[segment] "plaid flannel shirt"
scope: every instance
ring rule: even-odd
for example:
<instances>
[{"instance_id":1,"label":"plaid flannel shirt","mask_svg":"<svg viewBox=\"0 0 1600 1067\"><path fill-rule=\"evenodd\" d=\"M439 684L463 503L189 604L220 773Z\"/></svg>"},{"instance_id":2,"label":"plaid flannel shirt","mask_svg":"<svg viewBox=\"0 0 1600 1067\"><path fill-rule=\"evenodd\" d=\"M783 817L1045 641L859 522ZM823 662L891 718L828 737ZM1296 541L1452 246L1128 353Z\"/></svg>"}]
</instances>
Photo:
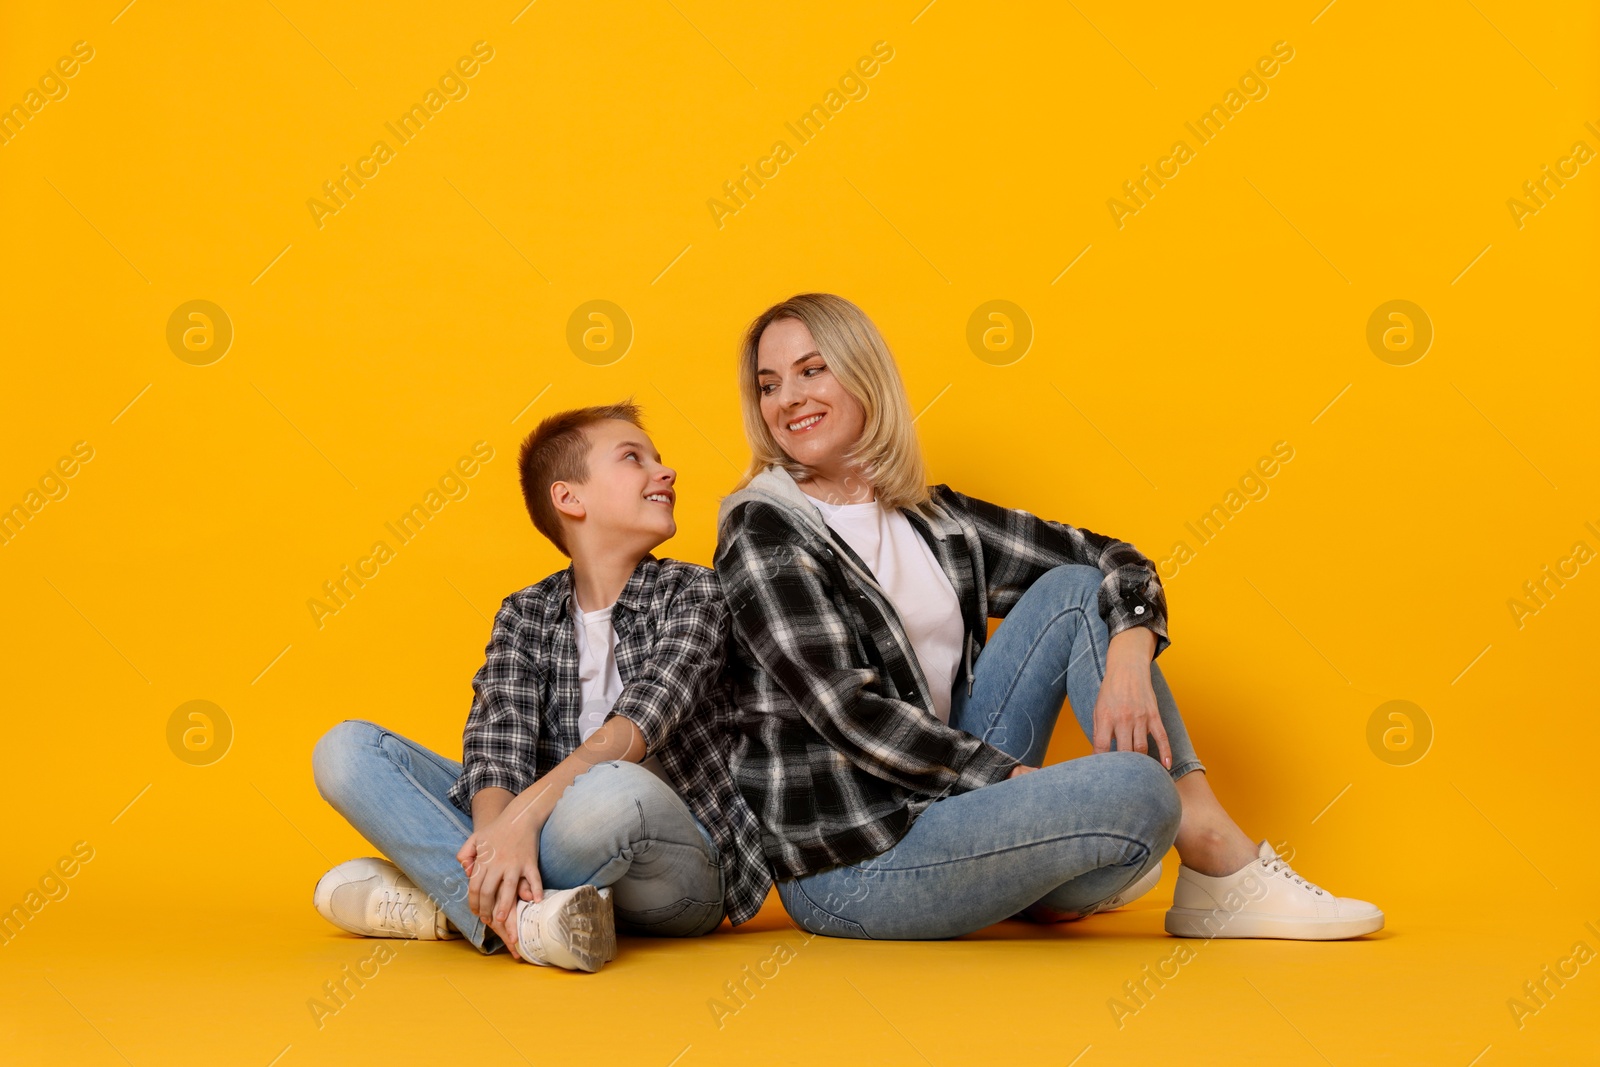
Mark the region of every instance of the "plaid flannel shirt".
<instances>
[{"instance_id":1,"label":"plaid flannel shirt","mask_svg":"<svg viewBox=\"0 0 1600 1067\"><path fill-rule=\"evenodd\" d=\"M735 737L731 696L724 674L730 617L715 574L707 567L646 554L622 589L612 614L622 691L606 718L623 715L640 729L648 756L657 756L667 776L718 845L724 874L726 912L735 926L752 918L761 907L771 884L755 818L731 779L728 759ZM451 802L468 815L476 792L492 786L519 793L579 747L582 700L572 602L573 568L569 567L505 598L494 622L485 662L473 679L474 697L463 737L463 772L448 792Z\"/></svg>"},{"instance_id":2,"label":"plaid flannel shirt","mask_svg":"<svg viewBox=\"0 0 1600 1067\"><path fill-rule=\"evenodd\" d=\"M728 664L740 734L733 756L734 779L761 822L763 846L778 878L797 877L880 854L895 844L932 801L1003 780L1018 762L989 743L937 720L925 677L893 605L861 558L825 524L820 512L783 467L772 465L722 502L714 566L732 612L734 639ZM1168 646L1165 597L1154 564L1129 543L973 498L941 485L931 487L928 511L901 509L930 547L957 594L966 627L963 680L971 694L974 658L988 641L987 618L1004 618L1034 581L1052 567L1072 563L1096 566L1104 573L1097 605L1112 635L1139 624L1156 634L1155 656Z\"/></svg>"}]
</instances>

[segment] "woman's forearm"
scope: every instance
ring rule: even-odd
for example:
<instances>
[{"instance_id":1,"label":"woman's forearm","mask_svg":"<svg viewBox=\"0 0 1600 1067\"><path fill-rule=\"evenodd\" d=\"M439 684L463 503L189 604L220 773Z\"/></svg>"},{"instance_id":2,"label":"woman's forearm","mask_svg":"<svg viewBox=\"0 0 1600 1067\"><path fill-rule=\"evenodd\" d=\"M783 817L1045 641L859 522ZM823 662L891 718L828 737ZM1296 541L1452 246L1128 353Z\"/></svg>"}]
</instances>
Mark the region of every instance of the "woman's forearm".
<instances>
[{"instance_id":1,"label":"woman's forearm","mask_svg":"<svg viewBox=\"0 0 1600 1067\"><path fill-rule=\"evenodd\" d=\"M1137 625L1128 628L1112 636L1109 641L1107 654L1108 668L1113 662L1148 669L1151 663L1156 644L1156 634L1146 626Z\"/></svg>"}]
</instances>

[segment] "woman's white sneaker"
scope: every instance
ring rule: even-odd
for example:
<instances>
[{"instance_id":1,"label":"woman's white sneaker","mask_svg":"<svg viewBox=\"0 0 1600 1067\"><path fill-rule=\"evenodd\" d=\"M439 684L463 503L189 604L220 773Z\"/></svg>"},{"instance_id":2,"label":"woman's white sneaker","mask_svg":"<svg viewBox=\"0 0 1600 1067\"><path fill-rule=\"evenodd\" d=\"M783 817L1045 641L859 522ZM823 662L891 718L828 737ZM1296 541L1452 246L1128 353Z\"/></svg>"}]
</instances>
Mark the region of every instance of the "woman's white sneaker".
<instances>
[{"instance_id":1,"label":"woman's white sneaker","mask_svg":"<svg viewBox=\"0 0 1600 1067\"><path fill-rule=\"evenodd\" d=\"M351 933L372 937L435 940L455 939L461 936L449 923L441 907L393 864L381 858L368 857L346 861L325 873L315 886L313 903L317 911L331 923Z\"/></svg>"},{"instance_id":2,"label":"woman's white sneaker","mask_svg":"<svg viewBox=\"0 0 1600 1067\"><path fill-rule=\"evenodd\" d=\"M1311 940L1343 939L1377 931L1384 925L1383 912L1370 902L1337 896L1303 878L1263 839L1256 859L1235 873L1219 877L1207 876L1181 864L1175 888L1173 906L1165 915L1166 932L1180 937L1271 938Z\"/></svg>"},{"instance_id":3,"label":"woman's white sneaker","mask_svg":"<svg viewBox=\"0 0 1600 1067\"><path fill-rule=\"evenodd\" d=\"M532 963L588 972L596 971L616 955L615 930L610 891L586 884L568 889L546 892L540 902L519 901L513 918L517 925L517 956Z\"/></svg>"}]
</instances>

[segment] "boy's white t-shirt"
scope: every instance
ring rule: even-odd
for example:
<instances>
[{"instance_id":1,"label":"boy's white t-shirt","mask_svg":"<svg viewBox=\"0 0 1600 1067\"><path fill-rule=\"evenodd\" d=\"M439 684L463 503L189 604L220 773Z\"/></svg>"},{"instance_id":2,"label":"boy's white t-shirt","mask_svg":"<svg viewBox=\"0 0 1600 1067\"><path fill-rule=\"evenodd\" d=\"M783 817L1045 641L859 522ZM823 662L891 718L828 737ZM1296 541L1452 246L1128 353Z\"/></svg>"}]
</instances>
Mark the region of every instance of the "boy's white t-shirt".
<instances>
[{"instance_id":1,"label":"boy's white t-shirt","mask_svg":"<svg viewBox=\"0 0 1600 1067\"><path fill-rule=\"evenodd\" d=\"M898 509L884 509L877 500L855 504L833 504L812 498L828 525L850 545L868 566L894 606L931 690L936 717L948 725L952 688L964 649L965 627L956 593L928 544Z\"/></svg>"},{"instance_id":2,"label":"boy's white t-shirt","mask_svg":"<svg viewBox=\"0 0 1600 1067\"><path fill-rule=\"evenodd\" d=\"M572 600L578 658L578 671L582 704L579 721L580 743L585 740L602 725L623 689L615 654L615 633L612 621L613 604L601 609L586 613L579 609L575 595ZM640 764L650 770L676 790L656 756L652 755Z\"/></svg>"}]
</instances>

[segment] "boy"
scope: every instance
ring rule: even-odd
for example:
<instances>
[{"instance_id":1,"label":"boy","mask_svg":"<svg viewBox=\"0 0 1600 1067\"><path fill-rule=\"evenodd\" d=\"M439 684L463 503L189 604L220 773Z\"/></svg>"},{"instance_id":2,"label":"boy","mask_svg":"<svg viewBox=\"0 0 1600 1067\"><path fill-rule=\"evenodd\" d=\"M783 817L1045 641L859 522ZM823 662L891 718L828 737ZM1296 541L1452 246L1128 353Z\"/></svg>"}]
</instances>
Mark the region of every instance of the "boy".
<instances>
[{"instance_id":1,"label":"boy","mask_svg":"<svg viewBox=\"0 0 1600 1067\"><path fill-rule=\"evenodd\" d=\"M464 733L464 766L371 723L349 720L330 730L315 747L314 772L320 794L389 859L354 859L327 871L316 887L313 904L329 922L366 937L465 938L486 954L506 944L516 959L591 972L615 956L615 923L631 933L689 937L711 932L726 915L735 926L755 916L770 885L757 822L732 781L727 762L734 726L729 691L722 679L730 617L712 569L650 554L675 533L675 472L662 464L631 402L561 412L546 419L521 444L519 472L525 503L536 528L572 561L568 567L505 599L495 620Z\"/></svg>"}]
</instances>

